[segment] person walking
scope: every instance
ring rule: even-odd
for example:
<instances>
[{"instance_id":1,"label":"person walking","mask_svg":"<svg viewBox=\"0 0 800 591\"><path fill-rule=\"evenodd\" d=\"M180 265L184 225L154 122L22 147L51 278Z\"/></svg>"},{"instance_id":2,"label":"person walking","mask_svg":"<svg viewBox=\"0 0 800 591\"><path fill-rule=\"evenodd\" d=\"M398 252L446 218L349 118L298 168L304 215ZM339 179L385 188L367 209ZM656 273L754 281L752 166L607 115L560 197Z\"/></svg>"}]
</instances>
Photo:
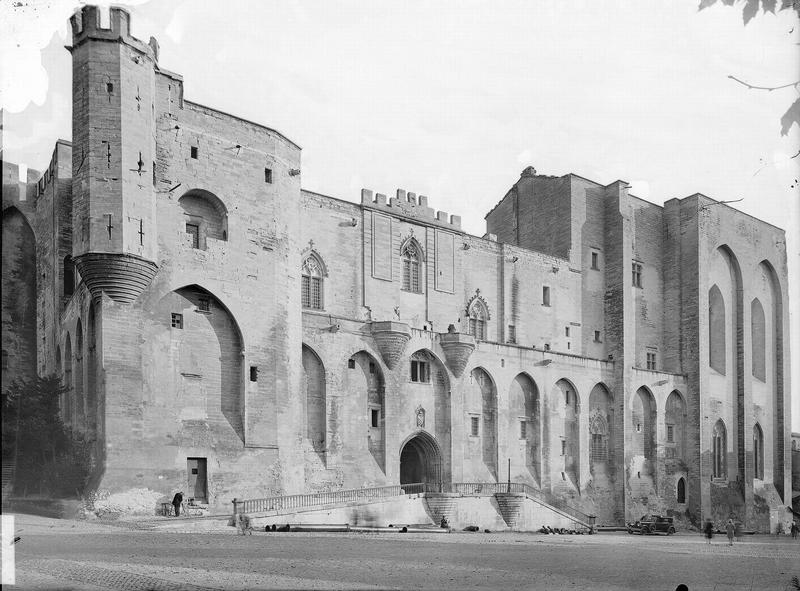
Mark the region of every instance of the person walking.
<instances>
[{"instance_id":1,"label":"person walking","mask_svg":"<svg viewBox=\"0 0 800 591\"><path fill-rule=\"evenodd\" d=\"M183 500L183 491L178 491L174 496L172 502L174 509L175 516L178 517L180 514L180 510Z\"/></svg>"},{"instance_id":2,"label":"person walking","mask_svg":"<svg viewBox=\"0 0 800 591\"><path fill-rule=\"evenodd\" d=\"M729 519L726 525L726 531L729 542L729 546L733 545L734 536L735 532L735 525L732 519Z\"/></svg>"},{"instance_id":3,"label":"person walking","mask_svg":"<svg viewBox=\"0 0 800 591\"><path fill-rule=\"evenodd\" d=\"M800 532L800 526L793 519L790 529L790 531L792 539L797 539L798 535L798 532Z\"/></svg>"},{"instance_id":4,"label":"person walking","mask_svg":"<svg viewBox=\"0 0 800 591\"><path fill-rule=\"evenodd\" d=\"M706 543L710 545L713 537L713 525L711 519L707 519L703 530L706 538Z\"/></svg>"}]
</instances>

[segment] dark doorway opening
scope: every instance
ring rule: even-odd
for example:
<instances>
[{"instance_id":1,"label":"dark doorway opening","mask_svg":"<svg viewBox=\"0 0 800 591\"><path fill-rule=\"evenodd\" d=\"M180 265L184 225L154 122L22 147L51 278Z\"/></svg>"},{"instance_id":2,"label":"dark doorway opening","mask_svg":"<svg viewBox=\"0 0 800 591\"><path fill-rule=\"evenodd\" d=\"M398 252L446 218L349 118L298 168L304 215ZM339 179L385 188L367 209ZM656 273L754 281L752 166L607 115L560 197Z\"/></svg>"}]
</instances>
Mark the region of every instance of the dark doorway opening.
<instances>
[{"instance_id":1,"label":"dark doorway opening","mask_svg":"<svg viewBox=\"0 0 800 591\"><path fill-rule=\"evenodd\" d=\"M207 476L206 467L207 465L206 458L187 458L188 486L187 490L189 498L193 498L198 502L207 503Z\"/></svg>"},{"instance_id":2,"label":"dark doorway opening","mask_svg":"<svg viewBox=\"0 0 800 591\"><path fill-rule=\"evenodd\" d=\"M442 479L441 458L441 453L438 445L433 437L425 432L422 432L407 441L401 449L400 460L400 484L421 483L440 483Z\"/></svg>"}]
</instances>

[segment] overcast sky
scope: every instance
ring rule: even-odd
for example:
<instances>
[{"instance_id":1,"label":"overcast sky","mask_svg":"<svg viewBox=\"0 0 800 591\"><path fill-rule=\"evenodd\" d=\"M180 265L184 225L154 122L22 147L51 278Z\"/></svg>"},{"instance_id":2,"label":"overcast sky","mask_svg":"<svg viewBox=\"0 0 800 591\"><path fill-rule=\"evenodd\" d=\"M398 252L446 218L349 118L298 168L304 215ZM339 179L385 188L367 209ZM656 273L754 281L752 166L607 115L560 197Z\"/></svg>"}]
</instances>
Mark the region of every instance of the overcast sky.
<instances>
[{"instance_id":1,"label":"overcast sky","mask_svg":"<svg viewBox=\"0 0 800 591\"><path fill-rule=\"evenodd\" d=\"M237 1L160 0L129 3L134 35L146 41L153 34L161 45L161 66L184 75L186 98L277 129L303 147L302 187L356 202L363 187L392 195L397 187L428 195L434 208L462 215L465 230L481 236L485 231L484 217L529 164L542 174L575 173L605 184L620 178L632 183L631 193L658 204L699 192L719 200L744 199L734 207L786 229L794 309L800 307L800 156L800 130L795 126L787 137L780 136L780 117L797 97L797 89L750 90L727 77L731 75L756 86L779 86L796 81L800 70L800 21L790 12L761 15L743 27L741 7L714 6L698 13L698 0L579 0L499 2ZM0 5L5 159L41 169L47 165L56 138L71 138L71 74L66 21L78 4L69 0L28 0L20 8L5 0ZM800 362L793 367L793 428L800 432ZM800 360L800 314L793 315L793 359Z\"/></svg>"}]
</instances>

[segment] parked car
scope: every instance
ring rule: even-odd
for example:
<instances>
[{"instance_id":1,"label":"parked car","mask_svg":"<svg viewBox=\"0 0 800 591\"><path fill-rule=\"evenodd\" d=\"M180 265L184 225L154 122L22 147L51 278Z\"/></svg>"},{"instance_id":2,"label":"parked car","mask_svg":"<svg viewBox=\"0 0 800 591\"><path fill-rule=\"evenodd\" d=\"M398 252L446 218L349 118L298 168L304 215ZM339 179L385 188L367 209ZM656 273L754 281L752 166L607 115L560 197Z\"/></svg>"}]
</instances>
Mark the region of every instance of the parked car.
<instances>
[{"instance_id":1,"label":"parked car","mask_svg":"<svg viewBox=\"0 0 800 591\"><path fill-rule=\"evenodd\" d=\"M675 529L672 517L667 517L656 515L644 515L641 519L627 524L627 530L630 535L636 533L640 534L663 533L670 535L675 533Z\"/></svg>"}]
</instances>

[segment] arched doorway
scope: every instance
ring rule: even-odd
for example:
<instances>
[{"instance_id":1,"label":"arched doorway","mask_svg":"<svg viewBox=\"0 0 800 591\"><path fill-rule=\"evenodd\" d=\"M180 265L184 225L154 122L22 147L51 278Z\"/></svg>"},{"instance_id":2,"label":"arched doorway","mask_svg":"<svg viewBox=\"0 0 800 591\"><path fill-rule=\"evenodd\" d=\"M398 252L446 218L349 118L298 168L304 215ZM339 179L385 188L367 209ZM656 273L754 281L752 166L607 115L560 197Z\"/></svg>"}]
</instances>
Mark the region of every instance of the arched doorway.
<instances>
[{"instance_id":1,"label":"arched doorway","mask_svg":"<svg viewBox=\"0 0 800 591\"><path fill-rule=\"evenodd\" d=\"M400 484L421 483L437 483L442 480L441 461L441 453L438 445L431 435L424 432L420 432L405 442L401 449L400 458Z\"/></svg>"}]
</instances>

